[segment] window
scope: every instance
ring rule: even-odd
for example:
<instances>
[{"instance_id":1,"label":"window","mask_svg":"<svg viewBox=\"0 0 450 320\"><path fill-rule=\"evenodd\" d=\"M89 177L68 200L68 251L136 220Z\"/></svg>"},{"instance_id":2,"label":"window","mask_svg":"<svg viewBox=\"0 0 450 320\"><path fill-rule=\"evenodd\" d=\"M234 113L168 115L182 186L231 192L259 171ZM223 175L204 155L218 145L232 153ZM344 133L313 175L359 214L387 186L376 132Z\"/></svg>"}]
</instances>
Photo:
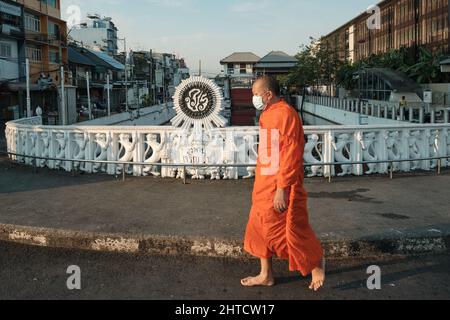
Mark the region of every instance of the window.
<instances>
[{"instance_id":1,"label":"window","mask_svg":"<svg viewBox=\"0 0 450 320\"><path fill-rule=\"evenodd\" d=\"M40 32L41 29L40 18L36 16L29 14L25 14L25 27L28 31L29 30L37 32Z\"/></svg>"},{"instance_id":2,"label":"window","mask_svg":"<svg viewBox=\"0 0 450 320\"><path fill-rule=\"evenodd\" d=\"M48 26L48 31L49 35L51 35L55 36L59 35L59 25L58 25L54 23L49 21Z\"/></svg>"},{"instance_id":3,"label":"window","mask_svg":"<svg viewBox=\"0 0 450 320\"><path fill-rule=\"evenodd\" d=\"M59 53L57 51L51 50L49 52L49 59L50 63L59 63L60 61L59 57Z\"/></svg>"},{"instance_id":4,"label":"window","mask_svg":"<svg viewBox=\"0 0 450 320\"><path fill-rule=\"evenodd\" d=\"M38 62L42 61L42 50L37 48L27 47L26 50L26 57L32 61L38 61Z\"/></svg>"},{"instance_id":5,"label":"window","mask_svg":"<svg viewBox=\"0 0 450 320\"><path fill-rule=\"evenodd\" d=\"M43 0L41 1L52 7L57 8L57 0Z\"/></svg>"},{"instance_id":6,"label":"window","mask_svg":"<svg viewBox=\"0 0 450 320\"><path fill-rule=\"evenodd\" d=\"M247 74L247 68L246 64L240 64L240 74Z\"/></svg>"},{"instance_id":7,"label":"window","mask_svg":"<svg viewBox=\"0 0 450 320\"><path fill-rule=\"evenodd\" d=\"M1 20L3 24L18 28L20 28L21 24L21 18L17 16L9 14L2 12L0 12L0 22Z\"/></svg>"},{"instance_id":8,"label":"window","mask_svg":"<svg viewBox=\"0 0 450 320\"><path fill-rule=\"evenodd\" d=\"M0 42L0 57L7 58L12 58L12 48L11 44L2 42Z\"/></svg>"}]
</instances>

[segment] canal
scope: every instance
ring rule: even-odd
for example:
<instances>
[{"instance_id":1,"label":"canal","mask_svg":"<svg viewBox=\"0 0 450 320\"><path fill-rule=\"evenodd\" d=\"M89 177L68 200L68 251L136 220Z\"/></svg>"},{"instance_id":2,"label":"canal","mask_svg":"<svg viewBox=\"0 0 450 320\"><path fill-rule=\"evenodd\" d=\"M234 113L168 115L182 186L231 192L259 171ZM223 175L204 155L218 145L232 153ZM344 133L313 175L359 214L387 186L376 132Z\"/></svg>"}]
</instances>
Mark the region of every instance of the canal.
<instances>
[{"instance_id":1,"label":"canal","mask_svg":"<svg viewBox=\"0 0 450 320\"><path fill-rule=\"evenodd\" d=\"M306 112L302 112L302 117L304 125L311 126L324 126L337 125L341 125L336 123L335 123L317 116Z\"/></svg>"}]
</instances>

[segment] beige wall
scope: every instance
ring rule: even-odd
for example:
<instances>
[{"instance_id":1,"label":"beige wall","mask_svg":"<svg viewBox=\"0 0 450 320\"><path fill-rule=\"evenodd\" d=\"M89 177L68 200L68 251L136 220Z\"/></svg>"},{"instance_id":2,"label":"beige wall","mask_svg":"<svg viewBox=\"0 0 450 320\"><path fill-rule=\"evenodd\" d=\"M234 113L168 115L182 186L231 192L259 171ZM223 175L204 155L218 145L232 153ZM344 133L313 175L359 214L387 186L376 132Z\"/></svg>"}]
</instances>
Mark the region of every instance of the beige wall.
<instances>
[{"instance_id":1,"label":"beige wall","mask_svg":"<svg viewBox=\"0 0 450 320\"><path fill-rule=\"evenodd\" d=\"M22 4L27 8L50 16L59 19L61 18L60 4L60 0L57 0L57 8L47 5L37 0L18 0L17 2Z\"/></svg>"}]
</instances>

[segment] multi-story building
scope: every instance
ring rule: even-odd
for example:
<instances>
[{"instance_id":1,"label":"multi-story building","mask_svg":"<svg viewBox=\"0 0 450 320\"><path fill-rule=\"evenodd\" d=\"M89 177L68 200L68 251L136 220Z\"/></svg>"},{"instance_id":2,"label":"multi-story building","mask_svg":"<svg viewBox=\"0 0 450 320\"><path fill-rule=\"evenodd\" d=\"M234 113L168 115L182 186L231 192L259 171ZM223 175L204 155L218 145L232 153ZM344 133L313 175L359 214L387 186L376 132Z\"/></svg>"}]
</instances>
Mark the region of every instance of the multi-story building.
<instances>
[{"instance_id":1,"label":"multi-story building","mask_svg":"<svg viewBox=\"0 0 450 320\"><path fill-rule=\"evenodd\" d=\"M185 79L189 78L190 72L184 60L177 58L174 54L166 53L159 53L151 51L132 51L126 64L123 52L116 59L127 65L128 83L129 87L128 100L131 106L136 105L138 95L141 102L145 100L147 104L156 104L169 101L174 94L177 86Z\"/></svg>"},{"instance_id":2,"label":"multi-story building","mask_svg":"<svg viewBox=\"0 0 450 320\"><path fill-rule=\"evenodd\" d=\"M23 6L11 0L1 0L0 3L0 119L8 119L14 117L13 113L18 111L18 99L17 94L9 91L9 83L16 83L20 82L20 77L23 76L23 70L20 62L24 60L24 47L25 39L23 27Z\"/></svg>"},{"instance_id":3,"label":"multi-story building","mask_svg":"<svg viewBox=\"0 0 450 320\"><path fill-rule=\"evenodd\" d=\"M220 63L222 66L224 71L224 75L230 79L230 85L233 87L244 87L246 88L251 87L252 82L255 77L255 66L261 58L255 54L251 52L236 52L221 60Z\"/></svg>"},{"instance_id":4,"label":"multi-story building","mask_svg":"<svg viewBox=\"0 0 450 320\"><path fill-rule=\"evenodd\" d=\"M89 74L89 93L93 109L102 109L106 112L107 100L107 79L109 75L111 89L110 96L111 107L115 109L120 109L121 104L125 99L124 91L121 84L125 66L105 53L86 48L79 47L73 43L69 45L69 64L71 83L76 88L77 106L78 111L84 107L88 107L87 77Z\"/></svg>"},{"instance_id":5,"label":"multi-story building","mask_svg":"<svg viewBox=\"0 0 450 320\"><path fill-rule=\"evenodd\" d=\"M118 43L118 39L117 34L118 30L110 17L102 17L98 14L88 14L86 21L75 27L70 31L70 38L83 45L84 47L88 47L95 50L99 50L104 52L111 56L117 55Z\"/></svg>"},{"instance_id":6,"label":"multi-story building","mask_svg":"<svg viewBox=\"0 0 450 320\"><path fill-rule=\"evenodd\" d=\"M255 109L252 105L252 93L251 88L256 75L255 66L261 58L252 52L236 52L219 61L223 69L223 74L220 76L223 78L225 99L229 99L231 103L230 118L231 125L240 126L255 125L256 112Z\"/></svg>"},{"instance_id":7,"label":"multi-story building","mask_svg":"<svg viewBox=\"0 0 450 320\"><path fill-rule=\"evenodd\" d=\"M12 98L8 99L9 109L17 104L19 112L15 111L14 117L24 116L26 108L26 94L25 61L27 57L30 62L30 83L32 107L43 106L45 111L58 113L58 104L56 88L61 82L60 67L68 64L66 41L67 28L65 21L61 20L60 0L19 0L15 1L1 0L2 16L1 14L2 35L8 33L9 41L2 40L3 56L12 61L17 62L17 71L11 63L2 65L8 65L9 76L5 77L7 81L3 80L2 91L8 92ZM46 79L48 84L52 86L51 90L46 90L38 85L42 79ZM19 35L19 39L12 41L12 37ZM22 32L24 36L20 39ZM19 11L22 12L19 18Z\"/></svg>"},{"instance_id":8,"label":"multi-story building","mask_svg":"<svg viewBox=\"0 0 450 320\"><path fill-rule=\"evenodd\" d=\"M378 10L368 13L363 13L327 35L324 39L337 50L341 59L351 61L357 61L365 58L373 54L383 53L393 49L398 49L402 47L410 47L425 46L434 51L449 52L450 47L449 28L449 20L450 0L384 0L378 4ZM372 24L379 18L379 23Z\"/></svg>"},{"instance_id":9,"label":"multi-story building","mask_svg":"<svg viewBox=\"0 0 450 320\"><path fill-rule=\"evenodd\" d=\"M16 0L23 5L25 10L24 17L25 36L26 42L25 56L30 60L30 68L31 82L35 85L40 77L51 77L56 85L60 85L60 67L68 63L67 43L66 39L67 29L66 22L61 19L61 9L60 0L47 0L43 1L35 0Z\"/></svg>"}]
</instances>

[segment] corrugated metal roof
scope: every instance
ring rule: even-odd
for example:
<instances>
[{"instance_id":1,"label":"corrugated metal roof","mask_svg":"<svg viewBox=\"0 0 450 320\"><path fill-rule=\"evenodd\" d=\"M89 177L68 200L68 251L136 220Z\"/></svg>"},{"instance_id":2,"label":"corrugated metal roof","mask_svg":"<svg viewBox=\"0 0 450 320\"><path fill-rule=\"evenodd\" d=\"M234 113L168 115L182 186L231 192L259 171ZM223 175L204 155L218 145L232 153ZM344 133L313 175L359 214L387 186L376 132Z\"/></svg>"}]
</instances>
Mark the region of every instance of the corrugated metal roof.
<instances>
[{"instance_id":1,"label":"corrugated metal roof","mask_svg":"<svg viewBox=\"0 0 450 320\"><path fill-rule=\"evenodd\" d=\"M86 56L74 48L69 46L68 48L68 52L69 62L72 62L76 64L80 64L90 66L95 66L96 64Z\"/></svg>"},{"instance_id":2,"label":"corrugated metal roof","mask_svg":"<svg viewBox=\"0 0 450 320\"><path fill-rule=\"evenodd\" d=\"M118 70L125 70L125 66L121 63L116 60L105 53L88 49L84 49L86 50L98 57L98 58L102 60L112 67Z\"/></svg>"},{"instance_id":3,"label":"corrugated metal roof","mask_svg":"<svg viewBox=\"0 0 450 320\"><path fill-rule=\"evenodd\" d=\"M260 57L255 54L251 52L236 52L221 60L222 65L224 63L255 63L259 61Z\"/></svg>"}]
</instances>

